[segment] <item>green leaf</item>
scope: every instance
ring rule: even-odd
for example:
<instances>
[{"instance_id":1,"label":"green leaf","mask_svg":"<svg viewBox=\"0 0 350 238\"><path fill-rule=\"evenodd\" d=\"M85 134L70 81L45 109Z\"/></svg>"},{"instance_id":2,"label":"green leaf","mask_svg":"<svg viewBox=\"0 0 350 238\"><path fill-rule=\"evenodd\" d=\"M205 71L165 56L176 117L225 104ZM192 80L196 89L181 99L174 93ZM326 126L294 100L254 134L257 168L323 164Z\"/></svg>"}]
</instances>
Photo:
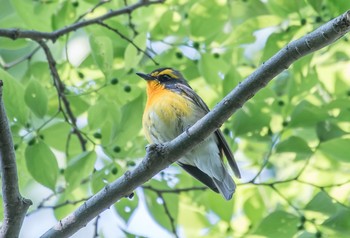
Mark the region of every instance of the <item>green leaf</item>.
<instances>
[{"instance_id":1,"label":"green leaf","mask_svg":"<svg viewBox=\"0 0 350 238\"><path fill-rule=\"evenodd\" d=\"M244 212L252 224L257 224L262 218L266 210L266 208L264 205L264 203L259 193L256 193L256 194L245 200L245 202L243 206L244 210Z\"/></svg>"},{"instance_id":2,"label":"green leaf","mask_svg":"<svg viewBox=\"0 0 350 238\"><path fill-rule=\"evenodd\" d=\"M255 132L259 131L264 127L268 127L271 119L271 116L267 113L263 111L261 105L257 103L258 104L252 103L248 103L244 106L243 110L239 110L236 114L233 120L233 130L235 134L236 135L240 135L245 134L248 132ZM259 118L259 120L256 119Z\"/></svg>"},{"instance_id":3,"label":"green leaf","mask_svg":"<svg viewBox=\"0 0 350 238\"><path fill-rule=\"evenodd\" d=\"M88 112L88 120L90 128L93 130L101 129L102 137L101 141L103 145L109 145L115 138L118 134L118 130L120 126L121 115L119 107L115 102L110 102L105 100L101 100L90 108Z\"/></svg>"},{"instance_id":4,"label":"green leaf","mask_svg":"<svg viewBox=\"0 0 350 238\"><path fill-rule=\"evenodd\" d=\"M236 69L232 68L225 74L224 79L222 83L222 88L223 96L225 96L235 88L233 87L236 87L242 78L238 71Z\"/></svg>"},{"instance_id":5,"label":"green leaf","mask_svg":"<svg viewBox=\"0 0 350 238\"><path fill-rule=\"evenodd\" d=\"M105 101L101 100L94 105L89 108L88 113L88 121L89 127L93 130L95 130L101 127L107 119L108 110L109 110Z\"/></svg>"},{"instance_id":6,"label":"green leaf","mask_svg":"<svg viewBox=\"0 0 350 238\"><path fill-rule=\"evenodd\" d=\"M312 152L306 141L299 137L295 136L292 136L281 142L277 144L276 151L276 152L280 153L285 152L293 152L298 153L311 154Z\"/></svg>"},{"instance_id":7,"label":"green leaf","mask_svg":"<svg viewBox=\"0 0 350 238\"><path fill-rule=\"evenodd\" d=\"M292 113L291 117L291 121L288 126L297 127L302 127L315 126L317 122L325 120L328 116L326 112L323 108L318 107L304 100L297 105Z\"/></svg>"},{"instance_id":8,"label":"green leaf","mask_svg":"<svg viewBox=\"0 0 350 238\"><path fill-rule=\"evenodd\" d=\"M336 206L330 198L331 197L327 196L325 192L319 192L314 196L310 202L306 205L305 209L308 210L319 212L329 215L331 215L335 213L336 211Z\"/></svg>"},{"instance_id":9,"label":"green leaf","mask_svg":"<svg viewBox=\"0 0 350 238\"><path fill-rule=\"evenodd\" d=\"M306 0L307 3L312 6L314 10L318 13L321 13L322 6L325 6L321 3L323 2L319 0Z\"/></svg>"},{"instance_id":10,"label":"green leaf","mask_svg":"<svg viewBox=\"0 0 350 238\"><path fill-rule=\"evenodd\" d=\"M77 156L69 160L67 168L66 168L64 173L65 179L67 183L67 187L71 190L72 190L78 186L79 186L83 179L86 179L93 171L96 159L96 155L95 152L84 152Z\"/></svg>"},{"instance_id":11,"label":"green leaf","mask_svg":"<svg viewBox=\"0 0 350 238\"><path fill-rule=\"evenodd\" d=\"M129 199L130 198L124 198L118 201L114 206L119 215L123 218L126 223L127 223L135 210L138 206L139 200L137 195L134 195L133 198Z\"/></svg>"},{"instance_id":12,"label":"green leaf","mask_svg":"<svg viewBox=\"0 0 350 238\"><path fill-rule=\"evenodd\" d=\"M117 145L121 145L125 144L128 140L132 140L133 138L137 136L141 129L142 121L143 103L143 99L142 95L141 95L137 97L137 98L126 104L122 107L121 112L122 116L118 131L117 132Z\"/></svg>"},{"instance_id":13,"label":"green leaf","mask_svg":"<svg viewBox=\"0 0 350 238\"><path fill-rule=\"evenodd\" d=\"M201 55L201 57L199 61L198 68L200 73L205 79L209 84L214 85L218 84L222 80L219 75L220 73L223 74L227 71L229 67L228 66L222 59L218 59L216 58L211 54L206 53Z\"/></svg>"},{"instance_id":14,"label":"green leaf","mask_svg":"<svg viewBox=\"0 0 350 238\"><path fill-rule=\"evenodd\" d=\"M347 133L335 124L329 121L323 121L318 123L316 129L317 135L319 139L321 142L341 137Z\"/></svg>"},{"instance_id":15,"label":"green leaf","mask_svg":"<svg viewBox=\"0 0 350 238\"><path fill-rule=\"evenodd\" d=\"M203 212L203 211L197 204L193 202L193 200L185 195L180 197L181 199L179 205L179 211L178 220L180 227L184 227L184 237L203 237L203 233L202 232L204 227L206 228L211 226L209 225L211 225L208 220L206 216L207 216L207 214Z\"/></svg>"},{"instance_id":16,"label":"green leaf","mask_svg":"<svg viewBox=\"0 0 350 238\"><path fill-rule=\"evenodd\" d=\"M23 22L27 27L27 29L34 29L38 31L51 31L51 17L53 12L56 11L58 1L53 1L49 4L43 4L40 2L36 2L17 0L12 0L11 3L14 8L17 15L20 16Z\"/></svg>"},{"instance_id":17,"label":"green leaf","mask_svg":"<svg viewBox=\"0 0 350 238\"><path fill-rule=\"evenodd\" d=\"M274 211L262 220L261 222L254 233L256 234L265 236L271 238L281 238L279 237L287 238L291 238L298 232L297 227L298 224L300 219L294 215L291 214L283 211Z\"/></svg>"},{"instance_id":18,"label":"green leaf","mask_svg":"<svg viewBox=\"0 0 350 238\"><path fill-rule=\"evenodd\" d=\"M28 84L26 88L24 97L27 105L34 113L34 114L42 119L45 115L47 111L48 107L48 100L45 89L44 89L38 81L34 79L31 79Z\"/></svg>"},{"instance_id":19,"label":"green leaf","mask_svg":"<svg viewBox=\"0 0 350 238\"><path fill-rule=\"evenodd\" d=\"M234 201L231 200L229 201L224 200L221 195L214 192L210 190L210 191L205 192L203 191L199 191L201 199L201 204L203 204L208 210L213 212L220 217L221 220L226 222L229 224L232 218L234 209L233 210L234 205Z\"/></svg>"},{"instance_id":20,"label":"green leaf","mask_svg":"<svg viewBox=\"0 0 350 238\"><path fill-rule=\"evenodd\" d=\"M279 0L275 0L273 1L269 1L267 2L267 6L271 13L273 14L277 14L283 17L284 17L290 13L298 12L300 8L302 8L305 4L305 2L303 1L291 1Z\"/></svg>"},{"instance_id":21,"label":"green leaf","mask_svg":"<svg viewBox=\"0 0 350 238\"><path fill-rule=\"evenodd\" d=\"M98 192L103 188L110 182L114 181L116 178L120 177L120 174L122 170L120 166L116 163L111 163L106 166L102 169L95 171L92 175L92 179L91 186L93 193L97 193Z\"/></svg>"},{"instance_id":22,"label":"green leaf","mask_svg":"<svg viewBox=\"0 0 350 238\"><path fill-rule=\"evenodd\" d=\"M263 16L258 16L254 18L251 18L238 25L238 26L233 29L232 33L226 41L235 44L242 44L253 43L255 39L254 35L252 33L253 31L272 26L275 26L281 23L282 19L282 18L279 17L274 15L261 15Z\"/></svg>"},{"instance_id":23,"label":"green leaf","mask_svg":"<svg viewBox=\"0 0 350 238\"><path fill-rule=\"evenodd\" d=\"M63 1L65 2L60 2L60 6L57 7L58 11L52 16L52 21L53 29L57 29L62 28L70 24L75 21L76 16L75 7L74 9L73 5L71 1Z\"/></svg>"},{"instance_id":24,"label":"green leaf","mask_svg":"<svg viewBox=\"0 0 350 238\"><path fill-rule=\"evenodd\" d=\"M189 12L190 25L189 29L192 36L200 40L209 39L223 32L223 28L226 20L228 16L228 8L224 5L218 4L212 1L196 1L191 8ZM212 16L215 16L215 21L214 19Z\"/></svg>"},{"instance_id":25,"label":"green leaf","mask_svg":"<svg viewBox=\"0 0 350 238\"><path fill-rule=\"evenodd\" d=\"M141 52L137 49L136 49L134 45L130 43L126 48L124 55L124 57L125 69L128 70L133 68L137 66L144 55L145 54ZM147 36L146 38L146 33L142 33L140 34L134 38L133 43L141 49L144 50L146 49L146 42Z\"/></svg>"},{"instance_id":26,"label":"green leaf","mask_svg":"<svg viewBox=\"0 0 350 238\"><path fill-rule=\"evenodd\" d=\"M59 171L58 164L55 156L49 147L43 142L39 140L39 142L31 146L27 146L25 151L25 155L26 163L28 170L35 180L38 182L54 191Z\"/></svg>"},{"instance_id":27,"label":"green leaf","mask_svg":"<svg viewBox=\"0 0 350 238\"><path fill-rule=\"evenodd\" d=\"M91 35L90 38L91 51L95 62L107 78L109 78L112 72L113 58L114 57L112 40L109 38L105 36L99 36Z\"/></svg>"},{"instance_id":28,"label":"green leaf","mask_svg":"<svg viewBox=\"0 0 350 238\"><path fill-rule=\"evenodd\" d=\"M85 113L85 112L90 106L90 104L85 101L82 97L78 97L75 95L68 95L66 96L70 103L71 108L73 111L75 116L79 116L80 114Z\"/></svg>"},{"instance_id":29,"label":"green leaf","mask_svg":"<svg viewBox=\"0 0 350 238\"><path fill-rule=\"evenodd\" d=\"M350 142L350 138L339 138L335 139L329 140L328 141L321 143L318 149L324 154L331 159L340 160L338 161L346 162L350 162L350 156L349 158L350 150L350 146L349 148Z\"/></svg>"},{"instance_id":30,"label":"green leaf","mask_svg":"<svg viewBox=\"0 0 350 238\"><path fill-rule=\"evenodd\" d=\"M20 123L25 124L27 123L28 114L28 110L25 104L24 99L24 89L22 85L14 78L2 69L0 67L0 77L2 81L3 79L3 93L4 103L7 113L8 117L12 120L15 119L19 121Z\"/></svg>"},{"instance_id":31,"label":"green leaf","mask_svg":"<svg viewBox=\"0 0 350 238\"><path fill-rule=\"evenodd\" d=\"M349 235L350 225L350 210L348 209L342 209L325 221L322 225L332 229L333 230L337 232L342 233L345 235Z\"/></svg>"},{"instance_id":32,"label":"green leaf","mask_svg":"<svg viewBox=\"0 0 350 238\"><path fill-rule=\"evenodd\" d=\"M169 10L164 12L162 16L159 18L159 22L158 23L152 31L152 36L158 36L159 39L173 33L173 32L179 28L180 20L175 20L180 17L178 13L169 9Z\"/></svg>"},{"instance_id":33,"label":"green leaf","mask_svg":"<svg viewBox=\"0 0 350 238\"><path fill-rule=\"evenodd\" d=\"M53 123L48 125L48 126L41 130L41 135L43 135L45 139L45 142L51 146L51 147L61 151L65 151L66 147L66 141L70 132L71 132L71 127L68 123L59 121L54 121Z\"/></svg>"}]
</instances>

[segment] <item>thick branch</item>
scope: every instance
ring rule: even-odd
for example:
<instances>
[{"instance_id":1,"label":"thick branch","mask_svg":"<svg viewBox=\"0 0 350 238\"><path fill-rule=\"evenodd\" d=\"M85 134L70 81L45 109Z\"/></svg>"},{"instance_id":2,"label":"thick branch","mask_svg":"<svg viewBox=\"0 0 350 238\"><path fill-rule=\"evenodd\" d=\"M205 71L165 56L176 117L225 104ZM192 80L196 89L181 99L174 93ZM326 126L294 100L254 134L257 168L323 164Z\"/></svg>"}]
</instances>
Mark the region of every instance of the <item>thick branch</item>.
<instances>
[{"instance_id":1,"label":"thick branch","mask_svg":"<svg viewBox=\"0 0 350 238\"><path fill-rule=\"evenodd\" d=\"M163 145L152 145L147 148L147 153L143 161L132 171L126 173L114 182L107 186L86 202L73 213L59 222L52 228L43 235L43 237L66 237L72 234L78 230L107 208L120 199L131 194L133 190L150 179L156 174L174 162L212 133L238 109L257 92L261 89L278 74L289 67L291 64L301 57L311 53L334 42L350 30L350 11L327 23L311 33L289 44L261 66L251 75L240 84L231 92L209 113L187 131L183 133L173 140Z\"/></svg>"},{"instance_id":2,"label":"thick branch","mask_svg":"<svg viewBox=\"0 0 350 238\"><path fill-rule=\"evenodd\" d=\"M25 215L29 207L32 203L31 201L22 197L19 191L18 184L18 180L16 163L15 152L12 140L12 137L3 102L2 97L3 82L0 79L0 165L2 184L2 191L4 211L4 219L3 224L0 231L0 237L18 237Z\"/></svg>"},{"instance_id":3,"label":"thick branch","mask_svg":"<svg viewBox=\"0 0 350 238\"><path fill-rule=\"evenodd\" d=\"M75 31L86 26L97 23L116 16L132 12L136 9L141 7L164 2L164 0L158 0L154 1L146 0L140 0L138 3L116 10L108 12L108 13L98 17L84 21L81 21L68 26L58 30L51 32L41 32L33 30L24 30L12 28L10 29L0 29L0 36L10 38L14 40L20 38L27 38L38 41L39 40L48 39L54 41L61 36L73 31Z\"/></svg>"}]
</instances>

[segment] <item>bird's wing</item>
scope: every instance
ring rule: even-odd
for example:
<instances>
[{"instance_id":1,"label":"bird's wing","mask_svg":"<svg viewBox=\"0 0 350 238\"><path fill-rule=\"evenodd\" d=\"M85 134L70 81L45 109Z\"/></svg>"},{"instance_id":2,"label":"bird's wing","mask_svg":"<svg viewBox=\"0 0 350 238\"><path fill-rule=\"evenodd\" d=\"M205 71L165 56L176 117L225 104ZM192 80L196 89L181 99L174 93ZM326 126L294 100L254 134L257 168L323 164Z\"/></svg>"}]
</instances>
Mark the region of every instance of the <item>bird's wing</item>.
<instances>
[{"instance_id":1,"label":"bird's wing","mask_svg":"<svg viewBox=\"0 0 350 238\"><path fill-rule=\"evenodd\" d=\"M215 130L215 134L217 138L219 148L225 155L231 168L233 171L236 177L241 178L241 175L238 166L230 149L220 129ZM175 90L181 93L183 93L187 96L189 100L191 100L205 112L206 115L209 111L210 111L208 107L205 103L193 89L189 86L187 86L183 84L176 84L175 86Z\"/></svg>"},{"instance_id":2,"label":"bird's wing","mask_svg":"<svg viewBox=\"0 0 350 238\"><path fill-rule=\"evenodd\" d=\"M201 170L194 166L182 163L178 161L178 165L198 180L207 186L214 191L214 192L219 193L219 191L212 179L211 177L210 177L205 173L201 171Z\"/></svg>"}]
</instances>

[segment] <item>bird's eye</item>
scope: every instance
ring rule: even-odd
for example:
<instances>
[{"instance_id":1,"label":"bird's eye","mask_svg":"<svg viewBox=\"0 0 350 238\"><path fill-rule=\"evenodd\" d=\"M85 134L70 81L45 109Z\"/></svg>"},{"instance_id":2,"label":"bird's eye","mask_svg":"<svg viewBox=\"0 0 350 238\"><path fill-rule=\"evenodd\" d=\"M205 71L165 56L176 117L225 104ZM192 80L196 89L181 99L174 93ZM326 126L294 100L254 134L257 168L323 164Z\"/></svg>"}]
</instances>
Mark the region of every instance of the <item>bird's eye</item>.
<instances>
[{"instance_id":1,"label":"bird's eye","mask_svg":"<svg viewBox=\"0 0 350 238\"><path fill-rule=\"evenodd\" d=\"M159 77L160 82L161 81L168 81L172 79L169 75L165 74L161 75Z\"/></svg>"}]
</instances>

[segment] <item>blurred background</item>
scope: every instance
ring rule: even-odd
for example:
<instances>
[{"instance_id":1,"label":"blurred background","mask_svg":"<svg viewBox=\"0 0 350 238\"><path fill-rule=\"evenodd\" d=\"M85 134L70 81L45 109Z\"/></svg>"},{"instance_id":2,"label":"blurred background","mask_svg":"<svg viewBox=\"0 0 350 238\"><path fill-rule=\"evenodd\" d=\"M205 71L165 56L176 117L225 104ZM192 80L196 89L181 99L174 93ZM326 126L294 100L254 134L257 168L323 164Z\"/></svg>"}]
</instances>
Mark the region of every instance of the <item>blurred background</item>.
<instances>
[{"instance_id":1,"label":"blurred background","mask_svg":"<svg viewBox=\"0 0 350 238\"><path fill-rule=\"evenodd\" d=\"M141 119L146 98L145 83L134 72L149 72L160 67L172 67L182 72L192 87L211 108L258 67L290 42L307 34L350 8L349 1L311 0L284 1L280 0L168 0L163 3L141 6L133 11L65 33L54 41L44 40L53 56L59 77L53 78L45 53L36 41L25 39L13 40L0 36L0 77L4 82L4 99L15 146L21 194L33 201L23 225L21 237L38 237L105 186L136 166L143 158L147 143L141 129ZM242 179L236 179L238 188L232 200L227 202L220 196L208 190L176 165L170 167L136 190L135 197L122 199L72 237L301 237L348 237L350 229L350 45L346 36L332 45L299 60L273 80L229 119L222 128L241 170ZM11 0L0 0L0 28L17 28L46 32L50 32L132 6L138 2L131 0L35 0L31 1Z\"/></svg>"}]
</instances>

